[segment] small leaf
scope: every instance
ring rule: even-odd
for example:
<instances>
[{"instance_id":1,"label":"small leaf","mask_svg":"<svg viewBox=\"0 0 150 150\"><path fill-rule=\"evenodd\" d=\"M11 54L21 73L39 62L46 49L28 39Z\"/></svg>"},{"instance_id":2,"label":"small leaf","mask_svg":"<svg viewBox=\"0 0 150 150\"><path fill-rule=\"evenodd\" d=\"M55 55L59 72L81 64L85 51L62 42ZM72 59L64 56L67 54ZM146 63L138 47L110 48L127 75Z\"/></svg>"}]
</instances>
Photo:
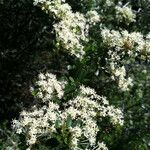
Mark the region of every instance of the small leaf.
<instances>
[{"instance_id":1,"label":"small leaf","mask_svg":"<svg viewBox=\"0 0 150 150\"><path fill-rule=\"evenodd\" d=\"M72 124L72 120L71 116L68 116L66 123L67 128L71 127Z\"/></svg>"}]
</instances>

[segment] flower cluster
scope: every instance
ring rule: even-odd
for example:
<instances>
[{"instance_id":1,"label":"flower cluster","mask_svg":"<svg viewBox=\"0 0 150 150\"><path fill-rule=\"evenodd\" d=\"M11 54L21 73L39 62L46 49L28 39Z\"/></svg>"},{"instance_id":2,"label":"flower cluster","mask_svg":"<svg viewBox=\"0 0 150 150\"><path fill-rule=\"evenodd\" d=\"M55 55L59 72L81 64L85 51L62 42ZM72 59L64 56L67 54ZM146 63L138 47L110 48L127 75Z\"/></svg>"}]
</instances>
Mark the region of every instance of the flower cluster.
<instances>
[{"instance_id":1,"label":"flower cluster","mask_svg":"<svg viewBox=\"0 0 150 150\"><path fill-rule=\"evenodd\" d=\"M99 131L97 123L97 117L101 120L105 117L109 117L112 124L116 125L117 124L123 125L123 116L122 112L118 109L114 108L113 106L109 106L109 102L107 101L105 97L102 97L96 94L96 92L92 89L87 87L81 86L79 95L74 99L69 101L66 105L66 107L65 112L61 115L66 118L68 117L66 116L71 116L72 119L76 121L81 119L81 123L77 125L80 127L81 127L81 132L84 137L89 140L90 146L92 146L96 144L96 140L97 132Z\"/></svg>"},{"instance_id":2,"label":"flower cluster","mask_svg":"<svg viewBox=\"0 0 150 150\"><path fill-rule=\"evenodd\" d=\"M118 31L106 29L103 29L101 33L103 40L104 43L107 44L108 47L115 47L117 49L121 50L125 50L127 51L129 55L133 54L133 56L138 54L135 53L142 52L144 48L145 47L146 47L146 51L149 52L150 50L148 45L149 41L150 43L149 34L148 34L145 39L144 37L141 33L137 32L134 32L130 33L126 30L120 32Z\"/></svg>"},{"instance_id":3,"label":"flower cluster","mask_svg":"<svg viewBox=\"0 0 150 150\"><path fill-rule=\"evenodd\" d=\"M44 102L49 101L52 97L56 95L60 100L62 98L64 94L64 90L63 90L65 86L66 82L62 81L59 81L57 80L55 75L48 73L45 74L41 73L39 75L39 79L36 83L36 84L39 88L37 93L36 96L42 100Z\"/></svg>"},{"instance_id":4,"label":"flower cluster","mask_svg":"<svg viewBox=\"0 0 150 150\"><path fill-rule=\"evenodd\" d=\"M121 31L121 32L113 30L105 29L103 29L101 33L103 41L108 47L109 48L115 48L115 51L112 57L114 57L111 59L117 59L115 60L119 61L121 60L121 56L124 56L126 54L130 57L136 57L137 55L146 56L148 57L150 52L150 38L149 36L150 34L148 34L145 36L143 35L139 32L132 32L130 33L126 30Z\"/></svg>"},{"instance_id":5,"label":"flower cluster","mask_svg":"<svg viewBox=\"0 0 150 150\"><path fill-rule=\"evenodd\" d=\"M86 15L88 19L88 22L91 24L95 24L100 21L100 17L98 13L95 11L88 11Z\"/></svg>"},{"instance_id":6,"label":"flower cluster","mask_svg":"<svg viewBox=\"0 0 150 150\"><path fill-rule=\"evenodd\" d=\"M100 143L98 143L97 150L108 150L108 149L104 143L102 142Z\"/></svg>"},{"instance_id":7,"label":"flower cluster","mask_svg":"<svg viewBox=\"0 0 150 150\"><path fill-rule=\"evenodd\" d=\"M60 45L61 44L67 51L68 49L71 54L71 55L75 55L76 57L81 59L85 53L83 49L84 49L84 47L82 43L82 41L88 41L88 37L87 39L88 33L88 26L86 24L86 20L84 16L79 13L69 13L66 17L66 19L64 19L60 22L59 23L54 25L54 27L56 34L57 41Z\"/></svg>"},{"instance_id":8,"label":"flower cluster","mask_svg":"<svg viewBox=\"0 0 150 150\"><path fill-rule=\"evenodd\" d=\"M116 18L121 22L126 22L124 23L128 24L132 22L135 22L136 15L135 14L131 8L132 7L128 6L128 2L127 4L123 6L119 6L119 5L115 7L116 11Z\"/></svg>"},{"instance_id":9,"label":"flower cluster","mask_svg":"<svg viewBox=\"0 0 150 150\"><path fill-rule=\"evenodd\" d=\"M42 136L40 135L48 134L48 136L51 136L56 132L55 123L59 116L58 115L59 109L58 111L59 107L58 105L53 103L54 102L49 102L48 105L49 106L45 105L43 107L39 108L35 107L37 106L32 107L30 111L25 111L25 110L20 113L20 119L18 120L13 120L13 128L17 131L15 132L19 134L21 133L25 133L27 138L27 143L29 146L29 148L34 144L36 143L38 137Z\"/></svg>"},{"instance_id":10,"label":"flower cluster","mask_svg":"<svg viewBox=\"0 0 150 150\"><path fill-rule=\"evenodd\" d=\"M13 120L13 127L18 134L25 134L27 138L27 143L29 146L28 150L35 144L40 137L47 135L50 137L61 136L57 129L61 129L61 133L66 135L66 131L70 133L71 142L69 144L70 149L75 150L79 147L82 143L81 139L85 140L87 145L87 149L94 147L100 149L107 150L106 146L103 142L99 143L96 142L97 134L99 130L99 124L96 124L98 120L102 122L105 117L109 118L112 125L119 125L117 124L123 125L123 115L120 109L115 108L109 104L105 97L100 96L96 94L95 90L88 87L81 86L80 91L76 97L72 99L65 103L63 103L61 107L59 103L53 101L53 97L51 95L56 91L52 90L57 84L60 88L60 81L57 81L56 76L51 74L45 73L47 74L40 74L39 76L40 80L36 82L40 85L39 87L39 91L45 91L46 95L42 95L43 102L41 106L37 105L33 106L30 111L21 111L19 120ZM49 87L51 92L46 93L49 91L45 89ZM62 93L63 88L61 88L60 93ZM48 99L47 97L48 93L50 95ZM45 80L50 81L52 82L45 82ZM40 83L42 79L42 84ZM58 97L58 101L59 99L61 97ZM46 98L43 97L46 96Z\"/></svg>"},{"instance_id":11,"label":"flower cluster","mask_svg":"<svg viewBox=\"0 0 150 150\"><path fill-rule=\"evenodd\" d=\"M139 55L140 55L144 58L145 57L147 58L149 54L150 50L150 43L149 34L145 37L140 33L139 32L135 32L129 33L129 32L125 30L121 32L113 30L105 29L103 29L101 33L104 44L106 44L109 49L110 49L108 52L109 58L107 58L107 61L110 66L109 68L111 71L112 75L112 79L116 80L117 78L119 87L124 91L126 91L130 89L127 87L134 85L132 84L132 80L130 77L126 79L126 71L124 66L120 66L117 62L121 63L121 62L125 63L125 56L127 56L130 58L134 58Z\"/></svg>"},{"instance_id":12,"label":"flower cluster","mask_svg":"<svg viewBox=\"0 0 150 150\"><path fill-rule=\"evenodd\" d=\"M53 26L56 34L57 45L60 45L65 49L72 55L75 55L76 57L81 59L85 53L84 50L84 45L83 43L88 41L88 38L89 24L94 24L99 21L99 16L96 11L90 11L87 16L90 18L88 19L86 18L86 14L85 16L82 14L78 12L73 12L69 4L65 3L65 1L63 0L52 0L54 1L48 0L34 0L34 5L39 5L42 9L43 10L51 16L53 16L57 19L60 20L59 22L54 24Z\"/></svg>"},{"instance_id":13,"label":"flower cluster","mask_svg":"<svg viewBox=\"0 0 150 150\"><path fill-rule=\"evenodd\" d=\"M124 66L120 67L119 67L112 62L110 64L110 69L112 74L111 78L114 80L117 80L118 82L118 87L123 91L127 91L131 88L128 88L133 86L133 81L131 77L128 77L127 79L126 74L126 70Z\"/></svg>"},{"instance_id":14,"label":"flower cluster","mask_svg":"<svg viewBox=\"0 0 150 150\"><path fill-rule=\"evenodd\" d=\"M105 3L107 7L113 6L114 4L113 0L106 0Z\"/></svg>"}]
</instances>

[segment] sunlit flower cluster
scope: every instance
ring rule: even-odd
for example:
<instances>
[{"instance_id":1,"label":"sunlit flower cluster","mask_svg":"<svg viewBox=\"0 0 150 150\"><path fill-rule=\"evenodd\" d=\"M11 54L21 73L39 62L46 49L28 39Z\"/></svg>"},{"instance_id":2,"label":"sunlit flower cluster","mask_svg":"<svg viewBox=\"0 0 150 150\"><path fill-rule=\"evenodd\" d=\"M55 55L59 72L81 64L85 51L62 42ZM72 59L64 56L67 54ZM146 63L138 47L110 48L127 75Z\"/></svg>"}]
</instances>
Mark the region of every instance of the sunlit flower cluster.
<instances>
[{"instance_id":1,"label":"sunlit flower cluster","mask_svg":"<svg viewBox=\"0 0 150 150\"><path fill-rule=\"evenodd\" d=\"M96 94L96 92L92 89L88 87L81 86L80 89L81 90L79 95L74 99L69 101L66 105L66 108L64 113L62 113L62 116L66 118L68 116L69 116L76 121L78 120L82 120L82 121L78 126L82 127L81 128L82 134L89 142L91 146L94 146L96 143L96 137L99 130L98 128L97 121L97 116L102 122L102 120L104 117L108 117L110 118L110 122L115 125L118 124L123 125L123 116L122 112L118 109L114 108L114 107L109 105L109 103L106 99L105 97L102 97Z\"/></svg>"},{"instance_id":2,"label":"sunlit flower cluster","mask_svg":"<svg viewBox=\"0 0 150 150\"><path fill-rule=\"evenodd\" d=\"M104 143L96 143L97 134L99 130L99 124L97 124L97 119L102 122L105 117L109 118L113 126L118 125L123 125L123 115L120 109L118 109L113 106L109 105L109 103L105 97L100 96L96 94L95 90L88 87L81 86L78 94L76 97L61 105L61 109L59 102L54 102L52 95L55 91L53 90L45 95L42 97L38 97L44 99L42 104L39 107L39 104L34 106L29 110L23 110L20 114L19 120L13 120L13 127L18 134L25 134L27 139L27 144L29 147L28 149L32 148L32 146L37 142L38 138L44 136L48 135L49 137L60 136L65 131L70 132L71 143L69 144L70 149L74 150L78 149L78 146L82 144L81 138L86 140L87 148L94 147L99 148L97 149L108 150ZM39 87L39 91L43 91L43 85L46 94L46 88L50 87L50 90L57 82L58 88L60 85L60 81L57 80L55 75L46 73L47 74L40 74L38 83ZM57 129L61 129L61 134L57 133ZM52 81L50 82L44 82L46 80ZM49 93L49 98L46 98ZM62 92L63 88L59 91ZM41 84L41 79L43 83ZM58 99L59 101L59 96Z\"/></svg>"},{"instance_id":3,"label":"sunlit flower cluster","mask_svg":"<svg viewBox=\"0 0 150 150\"><path fill-rule=\"evenodd\" d=\"M114 4L113 0L106 0L105 2L106 6L110 7L110 6L114 5Z\"/></svg>"},{"instance_id":4,"label":"sunlit flower cluster","mask_svg":"<svg viewBox=\"0 0 150 150\"><path fill-rule=\"evenodd\" d=\"M100 143L98 143L98 145L97 150L108 150L108 149L104 143L102 142Z\"/></svg>"},{"instance_id":5,"label":"sunlit flower cluster","mask_svg":"<svg viewBox=\"0 0 150 150\"><path fill-rule=\"evenodd\" d=\"M34 0L34 5L39 5L42 9L43 10L51 16L53 16L60 21L56 23L53 25L56 36L57 44L58 46L62 46L65 49L72 55L74 55L79 58L82 59L83 55L85 54L84 49L84 45L83 43L88 41L88 38L89 24L94 24L99 21L99 16L96 11L90 11L87 16L85 16L82 14L78 12L73 12L69 4L65 3L65 1L61 0L52 0L54 1L48 0ZM90 18L85 18L88 16Z\"/></svg>"},{"instance_id":6,"label":"sunlit flower cluster","mask_svg":"<svg viewBox=\"0 0 150 150\"><path fill-rule=\"evenodd\" d=\"M113 30L105 29L103 29L101 33L103 40L103 42L107 44L108 47L115 47L117 49L121 49L121 50L125 49L129 51L129 53L128 51L128 54L133 53L135 55L134 51L136 52L140 52L143 50L139 48L141 47L140 45L146 42L143 35L142 34L138 32L134 32L130 33L126 30L121 31L121 32ZM146 38L147 40L149 39L147 38ZM132 49L132 52L130 52L131 51Z\"/></svg>"},{"instance_id":7,"label":"sunlit flower cluster","mask_svg":"<svg viewBox=\"0 0 150 150\"><path fill-rule=\"evenodd\" d=\"M129 57L136 57L138 55L149 55L150 49L150 40L149 36L150 34L148 34L145 36L143 35L139 32L132 32L130 33L126 30L121 31L121 32L113 30L111 30L104 28L101 33L103 41L108 47L109 48L115 48L114 56L115 55L119 55L117 56L116 56L118 61L120 60L123 55L128 54ZM120 54L121 56L119 56Z\"/></svg>"},{"instance_id":8,"label":"sunlit flower cluster","mask_svg":"<svg viewBox=\"0 0 150 150\"><path fill-rule=\"evenodd\" d=\"M106 29L103 29L101 33L104 44L106 44L109 49L108 54L109 57L107 58L106 59L109 65L110 65L109 69L111 70L113 80L118 80L118 85L121 90L125 91L129 90L129 86L131 86L133 85L132 80L129 76L129 78L126 78L126 70L124 66L123 66L118 65L122 62L126 63L125 62L125 57L128 56L128 60L127 61L131 58L134 58L139 55L143 57L144 58L148 58L150 49L150 39L148 38L149 34L145 37L140 33L138 32L134 32L130 33L126 30L120 32L118 31Z\"/></svg>"},{"instance_id":9,"label":"sunlit flower cluster","mask_svg":"<svg viewBox=\"0 0 150 150\"><path fill-rule=\"evenodd\" d=\"M128 24L132 22L135 22L136 15L135 14L131 8L132 7L128 6L128 2L127 4L123 6L119 6L119 5L115 7L116 11L116 18L121 22L126 22L124 23Z\"/></svg>"},{"instance_id":10,"label":"sunlit flower cluster","mask_svg":"<svg viewBox=\"0 0 150 150\"><path fill-rule=\"evenodd\" d=\"M54 27L56 34L57 42L60 44L67 50L72 54L70 55L75 55L76 57L81 59L85 53L83 49L84 49L84 47L82 43L82 41L88 41L88 37L87 39L88 33L88 25L86 25L86 20L84 16L79 13L69 13L66 17L66 18L62 20L62 21L57 24L54 25Z\"/></svg>"},{"instance_id":11,"label":"sunlit flower cluster","mask_svg":"<svg viewBox=\"0 0 150 150\"><path fill-rule=\"evenodd\" d=\"M133 86L133 81L131 77L128 77L127 79L126 74L126 70L124 66L120 67L119 67L112 62L110 64L110 68L112 76L110 77L114 80L117 80L118 82L118 87L123 91L127 91L131 89L129 88Z\"/></svg>"},{"instance_id":12,"label":"sunlit flower cluster","mask_svg":"<svg viewBox=\"0 0 150 150\"><path fill-rule=\"evenodd\" d=\"M55 75L48 73L45 74L41 73L39 75L39 79L36 83L37 86L40 87L38 90L37 94L36 94L38 98L40 98L43 102L48 101L54 96L56 95L60 100L62 98L64 94L64 90L63 90L65 86L66 82L62 81L59 81L57 80Z\"/></svg>"},{"instance_id":13,"label":"sunlit flower cluster","mask_svg":"<svg viewBox=\"0 0 150 150\"><path fill-rule=\"evenodd\" d=\"M49 106L45 105L43 107L37 108L36 106L32 107L30 111L25 111L25 110L20 113L20 119L18 120L13 120L13 128L17 131L15 132L19 134L21 133L25 133L26 135L27 144L28 144L30 148L32 145L36 143L38 137L39 137L42 135L47 134L50 136L51 136L56 132L55 123L58 118L59 118L58 114L59 110L58 111L59 107L58 105L53 103L54 102L49 102L48 105Z\"/></svg>"},{"instance_id":14,"label":"sunlit flower cluster","mask_svg":"<svg viewBox=\"0 0 150 150\"><path fill-rule=\"evenodd\" d=\"M90 24L94 24L100 21L100 17L98 13L95 11L88 11L86 15L88 19L88 21Z\"/></svg>"}]
</instances>

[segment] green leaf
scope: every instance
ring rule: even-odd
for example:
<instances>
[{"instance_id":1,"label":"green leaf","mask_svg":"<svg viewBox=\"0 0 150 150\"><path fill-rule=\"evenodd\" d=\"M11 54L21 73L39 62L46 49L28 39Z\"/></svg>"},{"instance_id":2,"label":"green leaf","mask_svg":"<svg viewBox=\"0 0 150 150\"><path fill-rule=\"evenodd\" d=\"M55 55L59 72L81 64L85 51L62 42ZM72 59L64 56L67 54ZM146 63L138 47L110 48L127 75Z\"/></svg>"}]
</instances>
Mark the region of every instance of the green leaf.
<instances>
[{"instance_id":1,"label":"green leaf","mask_svg":"<svg viewBox=\"0 0 150 150\"><path fill-rule=\"evenodd\" d=\"M72 123L72 119L71 116L69 116L67 117L66 126L67 128L71 127Z\"/></svg>"}]
</instances>

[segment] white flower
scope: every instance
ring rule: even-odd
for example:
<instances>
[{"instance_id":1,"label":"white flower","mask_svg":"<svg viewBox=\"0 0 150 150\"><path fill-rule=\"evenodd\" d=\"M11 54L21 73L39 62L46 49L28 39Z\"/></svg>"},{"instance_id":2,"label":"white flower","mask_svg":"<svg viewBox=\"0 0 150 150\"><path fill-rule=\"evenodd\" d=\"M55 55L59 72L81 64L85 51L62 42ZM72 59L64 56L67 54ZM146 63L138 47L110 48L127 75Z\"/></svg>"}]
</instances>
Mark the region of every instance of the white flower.
<instances>
[{"instance_id":1,"label":"white flower","mask_svg":"<svg viewBox=\"0 0 150 150\"><path fill-rule=\"evenodd\" d=\"M100 17L98 13L95 11L88 11L87 14L86 14L89 21L87 21L91 24L94 24L100 21Z\"/></svg>"},{"instance_id":2,"label":"white flower","mask_svg":"<svg viewBox=\"0 0 150 150\"><path fill-rule=\"evenodd\" d=\"M39 90L36 95L38 98L42 99L43 102L49 101L54 95L58 95L56 96L60 99L63 97L64 93L64 91L63 90L66 83L67 82L61 81L61 82L57 80L55 75L48 73L45 74L45 75L41 73L40 72L39 79L36 83L39 87Z\"/></svg>"},{"instance_id":3,"label":"white flower","mask_svg":"<svg viewBox=\"0 0 150 150\"><path fill-rule=\"evenodd\" d=\"M108 150L108 149L104 143L103 142L99 143L98 141L98 148L95 150Z\"/></svg>"},{"instance_id":4,"label":"white flower","mask_svg":"<svg viewBox=\"0 0 150 150\"><path fill-rule=\"evenodd\" d=\"M81 137L82 133L82 129L80 127L76 126L76 127L71 128L71 132L73 133L73 137L77 137L75 138Z\"/></svg>"},{"instance_id":5,"label":"white flower","mask_svg":"<svg viewBox=\"0 0 150 150\"><path fill-rule=\"evenodd\" d=\"M106 0L106 2L105 0L106 6L110 7L110 6L114 5L114 2L111 0Z\"/></svg>"},{"instance_id":6,"label":"white flower","mask_svg":"<svg viewBox=\"0 0 150 150\"><path fill-rule=\"evenodd\" d=\"M130 7L126 5L122 6L117 6L115 7L116 11L116 17L120 22L121 20L121 22L125 20L126 22L124 23L130 24L128 23L135 22L135 18L136 16L134 12L132 11L131 7Z\"/></svg>"}]
</instances>

